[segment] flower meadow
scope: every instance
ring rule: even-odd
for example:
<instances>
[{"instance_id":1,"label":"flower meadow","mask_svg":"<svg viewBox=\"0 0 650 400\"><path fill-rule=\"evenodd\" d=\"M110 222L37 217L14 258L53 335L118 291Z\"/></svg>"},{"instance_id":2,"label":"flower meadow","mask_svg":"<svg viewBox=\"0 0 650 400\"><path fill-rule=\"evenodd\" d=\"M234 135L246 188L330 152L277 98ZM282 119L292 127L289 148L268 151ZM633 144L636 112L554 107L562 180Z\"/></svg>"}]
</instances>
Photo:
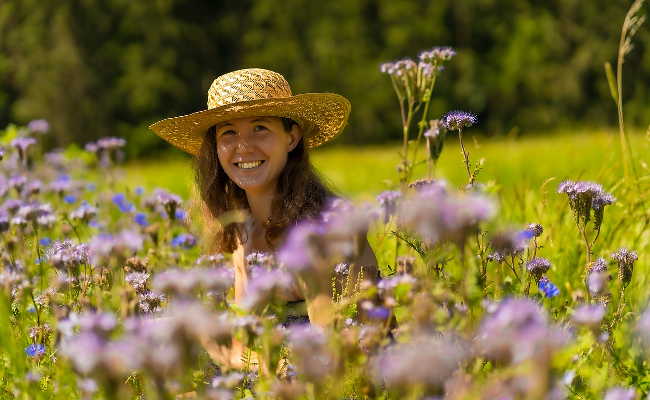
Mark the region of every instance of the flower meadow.
<instances>
[{"instance_id":1,"label":"flower meadow","mask_svg":"<svg viewBox=\"0 0 650 400\"><path fill-rule=\"evenodd\" d=\"M293 225L276 254L254 253L247 257L250 279L243 300L235 302L232 254L205 254L197 199L183 199L167 190L125 186L122 167L124 139L107 137L78 148L44 152L41 142L50 125L41 119L24 127L10 126L0 133L0 392L3 398L29 399L124 398L153 399L195 398L216 399L643 399L650 393L650 312L646 279L650 241L650 170L641 162L635 176L621 177L621 168L613 167L600 183L566 175L563 180L550 178L541 188L511 188L480 180L483 161L474 162L462 139L481 118L466 111L451 111L429 121L434 84L457 53L443 46L422 52L417 60L405 59L380 66L394 85L403 125L397 185L363 204L337 197L319 217ZM446 140L459 140L458 167L467 173L467 182L456 188L435 172ZM379 262L380 278L364 272L364 265L354 265L360 248L359 238L368 234ZM309 324L287 301L287 292L302 290L313 319ZM426 167L424 177L415 172L419 165Z\"/></svg>"}]
</instances>

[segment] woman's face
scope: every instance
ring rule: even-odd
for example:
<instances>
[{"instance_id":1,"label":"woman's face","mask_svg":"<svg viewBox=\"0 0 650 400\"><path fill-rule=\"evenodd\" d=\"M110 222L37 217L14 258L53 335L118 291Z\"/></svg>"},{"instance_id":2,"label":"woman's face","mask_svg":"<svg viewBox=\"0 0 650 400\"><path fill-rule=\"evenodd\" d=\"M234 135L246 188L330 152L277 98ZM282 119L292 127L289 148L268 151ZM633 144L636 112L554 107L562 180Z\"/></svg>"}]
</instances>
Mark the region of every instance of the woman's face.
<instances>
[{"instance_id":1,"label":"woman's face","mask_svg":"<svg viewBox=\"0 0 650 400\"><path fill-rule=\"evenodd\" d=\"M275 190L278 178L286 164L288 152L294 149L299 142L301 135L300 128L294 124L289 132L285 131L281 118L275 117L250 117L234 119L216 125L216 135L217 153L220 164L231 180L241 188L248 192Z\"/></svg>"}]
</instances>

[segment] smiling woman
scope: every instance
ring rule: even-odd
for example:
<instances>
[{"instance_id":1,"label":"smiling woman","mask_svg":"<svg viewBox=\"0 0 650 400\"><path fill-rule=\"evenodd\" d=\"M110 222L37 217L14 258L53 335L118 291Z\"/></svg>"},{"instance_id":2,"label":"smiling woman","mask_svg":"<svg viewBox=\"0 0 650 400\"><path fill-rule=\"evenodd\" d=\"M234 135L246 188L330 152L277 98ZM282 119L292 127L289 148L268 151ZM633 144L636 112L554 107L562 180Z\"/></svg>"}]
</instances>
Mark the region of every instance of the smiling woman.
<instances>
[{"instance_id":1,"label":"smiling woman","mask_svg":"<svg viewBox=\"0 0 650 400\"><path fill-rule=\"evenodd\" d=\"M341 132L345 125L350 111L349 101L340 95L328 93L314 93L294 95L284 77L274 72L261 69L248 69L231 72L215 79L208 93L208 109L188 115L164 120L152 125L151 129L164 139L195 156L196 182L204 205L206 219L220 222L217 228L205 235L211 252L232 252L235 271L235 300L240 304L246 294L249 278L247 256L255 252L275 252L281 245L289 230L301 221L317 218L336 197L322 182L311 165L307 149L329 141ZM317 290L294 285L283 297L294 304L306 300L306 311L311 323L327 323L327 318L320 314L313 305L330 298L331 273L323 275L315 285ZM358 259L352 261L351 279L378 278L376 258L363 234L359 239ZM245 210L248 217L245 222L232 222L227 219L232 212ZM217 357L238 361L240 354L234 353Z\"/></svg>"}]
</instances>

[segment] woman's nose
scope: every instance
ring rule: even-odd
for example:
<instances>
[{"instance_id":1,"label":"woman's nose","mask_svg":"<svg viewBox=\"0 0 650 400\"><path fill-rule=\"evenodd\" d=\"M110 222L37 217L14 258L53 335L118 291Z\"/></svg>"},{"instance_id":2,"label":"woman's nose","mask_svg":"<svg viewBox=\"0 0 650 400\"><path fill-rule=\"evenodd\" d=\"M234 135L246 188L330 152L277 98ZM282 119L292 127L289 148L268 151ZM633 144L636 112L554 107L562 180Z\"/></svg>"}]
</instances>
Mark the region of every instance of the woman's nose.
<instances>
[{"instance_id":1,"label":"woman's nose","mask_svg":"<svg viewBox=\"0 0 650 400\"><path fill-rule=\"evenodd\" d=\"M249 138L245 135L241 135L238 139L236 147L236 150L240 152L245 152L249 150L250 149L250 145Z\"/></svg>"}]
</instances>

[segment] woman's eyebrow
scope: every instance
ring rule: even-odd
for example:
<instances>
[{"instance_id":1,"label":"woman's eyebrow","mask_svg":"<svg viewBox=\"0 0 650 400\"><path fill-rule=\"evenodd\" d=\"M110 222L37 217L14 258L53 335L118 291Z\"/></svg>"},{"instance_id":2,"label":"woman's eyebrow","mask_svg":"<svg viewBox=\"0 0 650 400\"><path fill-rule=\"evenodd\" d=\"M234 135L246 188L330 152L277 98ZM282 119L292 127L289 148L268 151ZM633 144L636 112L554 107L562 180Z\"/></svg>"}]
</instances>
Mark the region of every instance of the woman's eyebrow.
<instances>
[{"instance_id":1,"label":"woman's eyebrow","mask_svg":"<svg viewBox=\"0 0 650 400\"><path fill-rule=\"evenodd\" d=\"M232 126L232 124L228 122L223 122L215 125L215 129L217 130L225 126L229 126L228 125Z\"/></svg>"},{"instance_id":2,"label":"woman's eyebrow","mask_svg":"<svg viewBox=\"0 0 650 400\"><path fill-rule=\"evenodd\" d=\"M264 117L259 117L261 118L257 118L251 121L252 122L270 122L270 120L269 119Z\"/></svg>"}]
</instances>

